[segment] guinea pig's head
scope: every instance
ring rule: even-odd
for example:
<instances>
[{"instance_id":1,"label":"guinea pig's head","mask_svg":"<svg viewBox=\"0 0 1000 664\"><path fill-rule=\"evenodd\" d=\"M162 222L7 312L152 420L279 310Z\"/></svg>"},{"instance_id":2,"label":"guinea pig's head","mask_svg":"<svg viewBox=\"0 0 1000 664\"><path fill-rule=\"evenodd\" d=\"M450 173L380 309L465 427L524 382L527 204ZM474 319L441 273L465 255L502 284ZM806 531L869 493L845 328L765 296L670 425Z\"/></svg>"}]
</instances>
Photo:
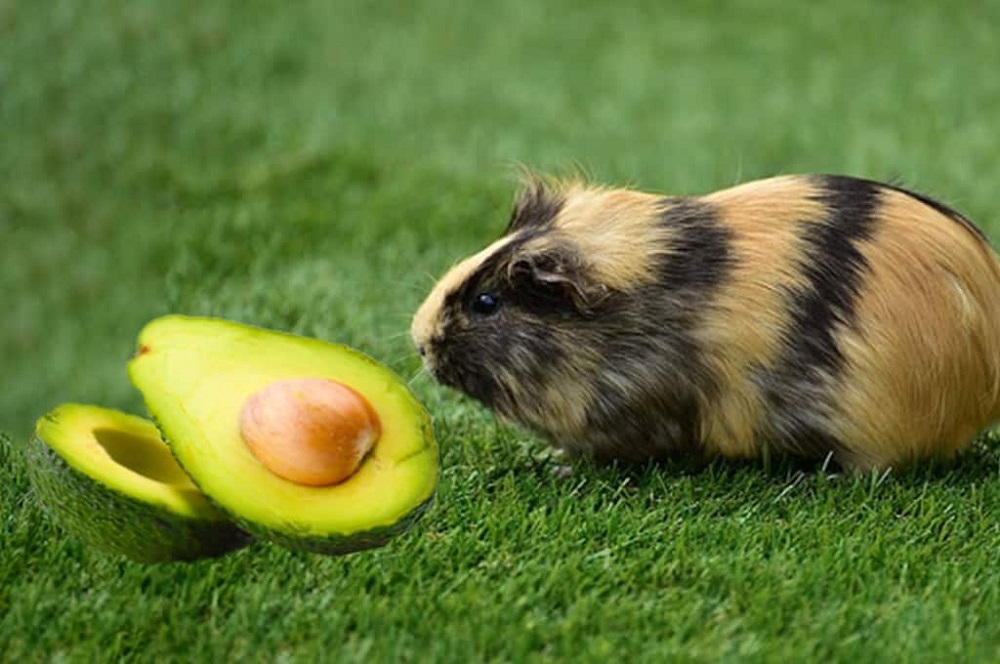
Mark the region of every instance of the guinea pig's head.
<instances>
[{"instance_id":1,"label":"guinea pig's head","mask_svg":"<svg viewBox=\"0 0 1000 664\"><path fill-rule=\"evenodd\" d=\"M629 362L641 362L644 354L637 351L662 322L653 322L643 303L644 291L657 286L658 258L664 244L663 197L633 191L595 188L573 182L550 184L531 179L520 193L503 236L488 247L452 267L435 286L413 317L411 337L428 370L436 379L486 404L502 417L555 433L567 434L583 427L595 403L607 404L607 390L627 389Z\"/></svg>"}]
</instances>

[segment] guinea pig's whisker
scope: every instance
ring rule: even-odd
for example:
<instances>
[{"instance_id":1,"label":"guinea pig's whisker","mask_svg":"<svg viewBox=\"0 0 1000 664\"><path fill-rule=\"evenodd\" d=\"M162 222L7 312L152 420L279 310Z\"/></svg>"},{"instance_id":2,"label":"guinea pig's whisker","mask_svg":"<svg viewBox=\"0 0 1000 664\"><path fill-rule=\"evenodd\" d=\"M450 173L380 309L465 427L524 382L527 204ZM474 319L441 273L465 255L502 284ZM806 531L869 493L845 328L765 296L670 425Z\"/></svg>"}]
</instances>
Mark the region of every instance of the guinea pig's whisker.
<instances>
[{"instance_id":1,"label":"guinea pig's whisker","mask_svg":"<svg viewBox=\"0 0 1000 664\"><path fill-rule=\"evenodd\" d=\"M382 338L383 341L396 341L400 339L408 338L410 336L410 332L407 329L402 331L396 332L385 335Z\"/></svg>"},{"instance_id":2,"label":"guinea pig's whisker","mask_svg":"<svg viewBox=\"0 0 1000 664\"><path fill-rule=\"evenodd\" d=\"M407 387L412 387L418 380L430 378L430 374L425 367L421 366L421 367L414 371L406 381Z\"/></svg>"},{"instance_id":3,"label":"guinea pig's whisker","mask_svg":"<svg viewBox=\"0 0 1000 664\"><path fill-rule=\"evenodd\" d=\"M386 363L394 366L402 363L411 358L415 354L408 351L406 352L400 353L387 357L385 360Z\"/></svg>"}]
</instances>

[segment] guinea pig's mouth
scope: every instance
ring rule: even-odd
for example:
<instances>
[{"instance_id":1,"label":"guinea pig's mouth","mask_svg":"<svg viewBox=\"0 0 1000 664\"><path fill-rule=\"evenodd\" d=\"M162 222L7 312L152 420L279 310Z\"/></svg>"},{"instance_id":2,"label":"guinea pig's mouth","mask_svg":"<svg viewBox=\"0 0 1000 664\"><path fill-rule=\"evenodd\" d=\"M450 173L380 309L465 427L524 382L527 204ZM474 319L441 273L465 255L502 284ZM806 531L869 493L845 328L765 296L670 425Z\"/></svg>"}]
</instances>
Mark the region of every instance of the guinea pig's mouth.
<instances>
[{"instance_id":1,"label":"guinea pig's mouth","mask_svg":"<svg viewBox=\"0 0 1000 664\"><path fill-rule=\"evenodd\" d=\"M429 374L438 382L449 387L463 390L460 378L461 372L457 370L450 363L439 360L428 355L424 357L424 365Z\"/></svg>"},{"instance_id":2,"label":"guinea pig's mouth","mask_svg":"<svg viewBox=\"0 0 1000 664\"><path fill-rule=\"evenodd\" d=\"M452 372L448 370L447 363L440 358L438 354L433 352L428 346L417 344L416 347L425 371L438 382L451 387L456 387L452 383Z\"/></svg>"},{"instance_id":3,"label":"guinea pig's mouth","mask_svg":"<svg viewBox=\"0 0 1000 664\"><path fill-rule=\"evenodd\" d=\"M494 407L498 389L498 385L492 376L484 375L479 375L474 371L465 370L460 363L438 359L429 362L429 357L425 356L425 368L436 381L445 386L455 389L488 406Z\"/></svg>"}]
</instances>

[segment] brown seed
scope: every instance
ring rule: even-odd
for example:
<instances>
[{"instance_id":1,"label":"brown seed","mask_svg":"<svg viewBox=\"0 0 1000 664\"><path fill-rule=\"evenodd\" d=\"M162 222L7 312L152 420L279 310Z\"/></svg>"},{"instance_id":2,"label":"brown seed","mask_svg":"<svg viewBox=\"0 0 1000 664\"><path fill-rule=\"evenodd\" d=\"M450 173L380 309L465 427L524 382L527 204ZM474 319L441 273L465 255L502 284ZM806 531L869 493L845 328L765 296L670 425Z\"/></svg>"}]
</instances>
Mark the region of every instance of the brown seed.
<instances>
[{"instance_id":1,"label":"brown seed","mask_svg":"<svg viewBox=\"0 0 1000 664\"><path fill-rule=\"evenodd\" d=\"M241 435L253 455L273 473L294 483L312 486L325 486L340 483L354 474L379 437L380 427L377 415L365 399L346 385L329 379L308 377L282 380L268 385L248 398L240 414Z\"/></svg>"}]
</instances>

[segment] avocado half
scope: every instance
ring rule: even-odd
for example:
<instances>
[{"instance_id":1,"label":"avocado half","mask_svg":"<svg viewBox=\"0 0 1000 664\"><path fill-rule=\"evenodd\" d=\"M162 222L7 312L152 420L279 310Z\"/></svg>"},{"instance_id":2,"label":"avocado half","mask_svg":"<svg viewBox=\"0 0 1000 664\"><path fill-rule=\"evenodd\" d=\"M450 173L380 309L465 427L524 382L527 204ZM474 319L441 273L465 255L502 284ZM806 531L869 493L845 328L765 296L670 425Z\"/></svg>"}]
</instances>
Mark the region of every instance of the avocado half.
<instances>
[{"instance_id":1,"label":"avocado half","mask_svg":"<svg viewBox=\"0 0 1000 664\"><path fill-rule=\"evenodd\" d=\"M35 495L43 506L66 530L88 545L146 563L191 560L216 556L246 546L252 539L237 528L201 493L175 461L152 421L111 409L79 404L63 404L38 420L26 460Z\"/></svg>"},{"instance_id":2,"label":"avocado half","mask_svg":"<svg viewBox=\"0 0 1000 664\"><path fill-rule=\"evenodd\" d=\"M151 321L140 333L137 352L127 367L131 381L142 393L150 413L180 464L201 490L239 526L260 539L273 541L289 548L328 554L342 554L380 546L413 525L433 500L438 478L437 448L428 415L395 373L358 351L342 345L217 319L171 315ZM381 422L381 436L355 473L341 484L319 487L296 484L271 473L250 451L240 434L239 415L247 398L274 381L302 377L321 377L341 382L365 397Z\"/></svg>"}]
</instances>

